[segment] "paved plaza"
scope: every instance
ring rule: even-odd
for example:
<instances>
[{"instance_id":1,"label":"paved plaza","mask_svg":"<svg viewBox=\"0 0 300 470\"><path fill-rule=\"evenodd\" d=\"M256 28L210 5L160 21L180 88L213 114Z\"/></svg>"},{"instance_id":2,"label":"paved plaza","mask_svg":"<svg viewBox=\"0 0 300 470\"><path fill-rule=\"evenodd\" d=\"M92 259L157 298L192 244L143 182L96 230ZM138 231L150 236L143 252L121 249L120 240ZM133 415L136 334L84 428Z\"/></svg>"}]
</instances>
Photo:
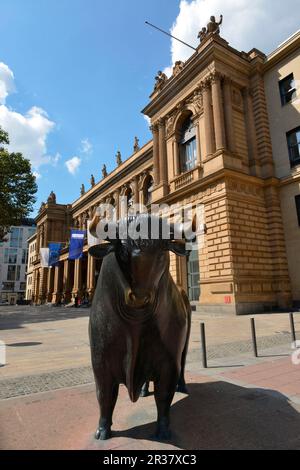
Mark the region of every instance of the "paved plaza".
<instances>
[{"instance_id":1,"label":"paved plaza","mask_svg":"<svg viewBox=\"0 0 300 470\"><path fill-rule=\"evenodd\" d=\"M154 432L156 412L153 396L140 400L135 404L130 403L126 389L122 385L114 417L114 438L104 443L93 440L93 432L97 426L98 411L90 362L89 344L87 331L89 310L46 307L4 307L0 308L0 339L7 345L7 364L0 368L0 449L196 449L283 448L300 449L300 367L291 362L291 340L289 318L288 314L274 314L256 316L259 358L253 357L249 317L202 316L198 313L194 313L187 369L189 396L176 394L171 413L173 433L172 440L167 443L158 443L151 438ZM200 346L200 324L203 320L206 324L209 369L202 369ZM297 333L300 340L300 314L295 313L295 322Z\"/></svg>"}]
</instances>

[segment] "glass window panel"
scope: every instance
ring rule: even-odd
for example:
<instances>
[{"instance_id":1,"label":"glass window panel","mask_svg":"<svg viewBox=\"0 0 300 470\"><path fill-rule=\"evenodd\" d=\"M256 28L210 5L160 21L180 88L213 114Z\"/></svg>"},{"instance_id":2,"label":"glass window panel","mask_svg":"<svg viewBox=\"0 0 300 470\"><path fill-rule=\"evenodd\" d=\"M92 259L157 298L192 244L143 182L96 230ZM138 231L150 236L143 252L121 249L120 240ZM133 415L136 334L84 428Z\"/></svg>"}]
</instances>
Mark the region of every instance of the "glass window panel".
<instances>
[{"instance_id":1,"label":"glass window panel","mask_svg":"<svg viewBox=\"0 0 300 470\"><path fill-rule=\"evenodd\" d=\"M15 281L16 273L16 266L14 265L9 265L8 267L7 276L7 280L10 281Z\"/></svg>"}]
</instances>

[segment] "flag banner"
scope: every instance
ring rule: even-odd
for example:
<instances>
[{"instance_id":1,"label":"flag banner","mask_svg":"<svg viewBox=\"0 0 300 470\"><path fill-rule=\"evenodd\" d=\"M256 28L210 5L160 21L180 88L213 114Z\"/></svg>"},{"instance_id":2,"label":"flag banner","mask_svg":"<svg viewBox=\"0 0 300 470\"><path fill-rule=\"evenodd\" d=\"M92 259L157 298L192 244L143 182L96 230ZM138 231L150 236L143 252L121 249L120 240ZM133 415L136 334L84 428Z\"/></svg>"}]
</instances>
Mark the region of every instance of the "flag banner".
<instances>
[{"instance_id":1,"label":"flag banner","mask_svg":"<svg viewBox=\"0 0 300 470\"><path fill-rule=\"evenodd\" d=\"M41 267L44 268L49 267L49 248L41 248L40 251Z\"/></svg>"},{"instance_id":2,"label":"flag banner","mask_svg":"<svg viewBox=\"0 0 300 470\"><path fill-rule=\"evenodd\" d=\"M62 246L62 243L49 243L49 266L53 267L58 266L59 262L59 258Z\"/></svg>"},{"instance_id":3,"label":"flag banner","mask_svg":"<svg viewBox=\"0 0 300 470\"><path fill-rule=\"evenodd\" d=\"M97 245L101 243L100 239L97 238L90 234L89 228L92 221L88 221L87 224L87 228L88 242L88 246L91 247Z\"/></svg>"},{"instance_id":4,"label":"flag banner","mask_svg":"<svg viewBox=\"0 0 300 470\"><path fill-rule=\"evenodd\" d=\"M84 242L85 235L85 231L79 230L71 230L71 236L69 254L69 260L73 260L80 259L82 258Z\"/></svg>"}]
</instances>

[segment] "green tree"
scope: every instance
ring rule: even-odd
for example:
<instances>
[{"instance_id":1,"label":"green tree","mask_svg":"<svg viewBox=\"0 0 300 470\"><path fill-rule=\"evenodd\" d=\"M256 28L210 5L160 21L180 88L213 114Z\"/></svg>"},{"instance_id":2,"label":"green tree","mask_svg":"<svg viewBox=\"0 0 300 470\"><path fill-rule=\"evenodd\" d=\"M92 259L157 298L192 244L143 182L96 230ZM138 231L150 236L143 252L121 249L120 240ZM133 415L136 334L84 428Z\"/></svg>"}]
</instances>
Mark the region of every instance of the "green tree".
<instances>
[{"instance_id":1,"label":"green tree","mask_svg":"<svg viewBox=\"0 0 300 470\"><path fill-rule=\"evenodd\" d=\"M2 145L9 144L9 136L0 126L0 241L2 241L11 226L20 224L23 218L28 216L33 209L33 205L36 201L35 196L37 189L36 179L32 172L30 161L23 157L22 153L11 153Z\"/></svg>"}]
</instances>

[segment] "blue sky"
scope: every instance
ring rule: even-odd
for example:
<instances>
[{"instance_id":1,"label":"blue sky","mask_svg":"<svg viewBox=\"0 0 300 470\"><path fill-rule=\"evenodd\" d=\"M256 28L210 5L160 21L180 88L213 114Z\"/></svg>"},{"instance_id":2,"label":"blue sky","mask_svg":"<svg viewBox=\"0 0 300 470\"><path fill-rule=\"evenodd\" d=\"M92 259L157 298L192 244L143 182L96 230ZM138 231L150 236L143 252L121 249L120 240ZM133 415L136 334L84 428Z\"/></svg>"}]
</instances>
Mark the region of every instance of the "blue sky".
<instances>
[{"instance_id":1,"label":"blue sky","mask_svg":"<svg viewBox=\"0 0 300 470\"><path fill-rule=\"evenodd\" d=\"M174 34L196 45L197 32L206 22L210 14L224 14L224 29L221 34L236 47L246 50L256 47L269 52L300 26L297 0L286 0L287 8L282 12L282 3L276 0L253 0L250 5L244 0L196 0L192 1L164 0L141 1L135 0L116 0L109 2L97 0L0 0L1 21L0 38L0 123L11 132L11 150L20 150L32 160L35 171L39 174L38 183L39 187L37 207L54 189L59 203L69 203L78 198L82 182L88 189L91 172L95 175L96 181L100 180L102 164L106 164L109 171L115 168L115 153L120 150L124 160L131 154L135 134L139 137L141 146L151 138L147 123L140 112L146 103L154 84L154 76L159 69L164 69L177 59L185 59L193 52L144 25L145 19L169 30L173 26ZM257 34L263 24L268 24L268 29L263 37ZM276 28L272 28L272 21L276 22Z\"/></svg>"}]
</instances>

